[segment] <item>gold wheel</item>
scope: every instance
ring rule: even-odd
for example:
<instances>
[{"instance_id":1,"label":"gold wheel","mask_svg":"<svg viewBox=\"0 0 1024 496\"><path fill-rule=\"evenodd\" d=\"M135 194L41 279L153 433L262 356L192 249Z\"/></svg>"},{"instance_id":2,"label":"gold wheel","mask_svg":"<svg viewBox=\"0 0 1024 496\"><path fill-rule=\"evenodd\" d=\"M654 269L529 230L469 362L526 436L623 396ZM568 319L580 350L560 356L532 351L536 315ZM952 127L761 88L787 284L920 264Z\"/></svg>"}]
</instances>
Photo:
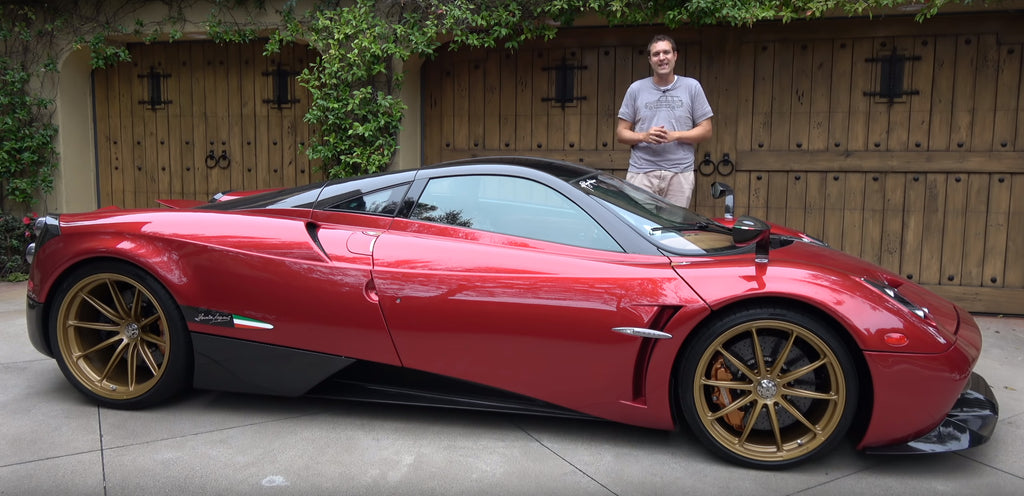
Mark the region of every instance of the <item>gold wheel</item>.
<instances>
[{"instance_id":1,"label":"gold wheel","mask_svg":"<svg viewBox=\"0 0 1024 496\"><path fill-rule=\"evenodd\" d=\"M692 379L696 415L706 431L720 447L748 462L769 464L793 461L805 457L836 437L841 426L845 430L844 412L848 404L848 384L842 364L832 346L806 327L779 320L764 319L745 322L730 328L714 339L699 358Z\"/></svg>"},{"instance_id":2,"label":"gold wheel","mask_svg":"<svg viewBox=\"0 0 1024 496\"><path fill-rule=\"evenodd\" d=\"M105 399L116 401L132 400L146 394L160 381L167 368L169 355L172 351L167 316L156 298L145 286L133 279L116 273L97 273L83 278L70 288L61 302L56 321L56 333L59 352L67 370L86 391Z\"/></svg>"}]
</instances>

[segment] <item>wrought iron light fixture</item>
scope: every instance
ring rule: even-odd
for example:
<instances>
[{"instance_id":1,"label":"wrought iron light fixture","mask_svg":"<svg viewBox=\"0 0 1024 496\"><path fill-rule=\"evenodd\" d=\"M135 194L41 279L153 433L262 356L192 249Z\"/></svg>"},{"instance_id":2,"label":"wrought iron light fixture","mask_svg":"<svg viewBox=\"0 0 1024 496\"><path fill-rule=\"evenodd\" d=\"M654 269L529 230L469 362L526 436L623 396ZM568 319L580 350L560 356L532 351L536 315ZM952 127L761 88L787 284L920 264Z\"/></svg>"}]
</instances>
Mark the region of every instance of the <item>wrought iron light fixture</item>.
<instances>
[{"instance_id":1,"label":"wrought iron light fixture","mask_svg":"<svg viewBox=\"0 0 1024 496\"><path fill-rule=\"evenodd\" d=\"M887 101L891 104L898 100L902 100L905 96L920 94L919 90L904 88L906 62L922 60L920 56L907 56L893 48L891 53L877 57L865 59L866 62L878 64L879 86L878 91L865 91L864 96L874 96Z\"/></svg>"},{"instance_id":2,"label":"wrought iron light fixture","mask_svg":"<svg viewBox=\"0 0 1024 496\"><path fill-rule=\"evenodd\" d=\"M547 102L552 101L559 105L564 110L567 105L573 104L579 101L586 100L586 96L575 96L575 89L577 70L587 70L587 65L577 65L563 56L561 63L556 66L543 67L542 70L546 71L555 70L555 97L543 97L542 101Z\"/></svg>"},{"instance_id":3,"label":"wrought iron light fixture","mask_svg":"<svg viewBox=\"0 0 1024 496\"><path fill-rule=\"evenodd\" d=\"M169 74L160 72L152 65L147 73L138 75L138 79L145 79L148 93L148 99L139 101L139 103L145 105L151 110L157 110L165 108L166 104L173 103L171 100L164 100L165 88L166 80L172 76Z\"/></svg>"},{"instance_id":4,"label":"wrought iron light fixture","mask_svg":"<svg viewBox=\"0 0 1024 496\"><path fill-rule=\"evenodd\" d=\"M274 70L263 72L263 76L270 76L272 81L272 98L264 99L263 102L271 104L271 108L280 109L290 108L291 105L300 101L294 97L294 76L298 73L290 71L278 64Z\"/></svg>"}]
</instances>

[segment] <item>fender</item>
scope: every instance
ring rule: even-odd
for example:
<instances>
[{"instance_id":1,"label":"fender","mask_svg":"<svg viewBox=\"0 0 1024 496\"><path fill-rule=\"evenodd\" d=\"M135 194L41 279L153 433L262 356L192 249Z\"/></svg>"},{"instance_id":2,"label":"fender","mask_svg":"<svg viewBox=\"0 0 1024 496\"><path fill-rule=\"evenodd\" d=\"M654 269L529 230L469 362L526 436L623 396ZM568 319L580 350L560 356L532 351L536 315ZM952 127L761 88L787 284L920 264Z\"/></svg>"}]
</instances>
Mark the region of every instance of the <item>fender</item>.
<instances>
[{"instance_id":1,"label":"fender","mask_svg":"<svg viewBox=\"0 0 1024 496\"><path fill-rule=\"evenodd\" d=\"M49 298L61 274L90 259L114 259L132 263L153 275L167 288L185 315L190 331L273 345L296 347L315 352L380 362L391 365L400 364L378 304L364 297L365 283L371 276L372 259L368 255L350 254L334 261L316 244L317 225L309 220L310 210L295 209L267 217L264 210L256 214L193 210L162 210L102 212L61 216L61 233L41 247L40 265L33 267L32 286L40 303ZM261 327L211 325L208 315L238 317L241 322L261 322ZM354 302L345 309L344 321L325 317L337 310L339 301ZM44 249L64 255L59 262L48 262Z\"/></svg>"},{"instance_id":2,"label":"fender","mask_svg":"<svg viewBox=\"0 0 1024 496\"><path fill-rule=\"evenodd\" d=\"M869 410L863 411L869 420L859 448L903 442L933 429L956 400L980 352L980 333L969 316L963 316L958 308L923 288L887 271L845 254L807 243L796 242L786 247L773 249L767 263L754 262L754 254L736 255L730 263L709 264L705 259L673 259L676 269L692 287L701 288L700 295L713 311L729 311L727 306L744 301L766 298L787 299L815 307L836 321L858 346L851 351L861 356L872 385ZM902 297L925 309L924 317L919 315L864 280L882 281L898 290ZM907 337L905 342L886 341L892 333ZM809 261L828 260L829 266L819 264L808 271ZM893 411L904 412L898 418L891 417ZM827 258L820 250L829 250ZM945 377L938 371L948 371Z\"/></svg>"},{"instance_id":3,"label":"fender","mask_svg":"<svg viewBox=\"0 0 1024 496\"><path fill-rule=\"evenodd\" d=\"M66 255L59 260L40 255L38 267L33 267L31 286L38 302L45 302L59 276L72 267L88 259L103 258L119 259L139 266L158 278L182 304L190 304L188 282L194 279L182 261L209 249L255 253L310 262L324 262L326 258L311 239L305 225L308 211L295 217L268 218L240 213L227 215L221 212L190 211L186 214L169 210L100 210L81 214L65 214L60 217L61 233L40 248L41 254L54 250Z\"/></svg>"},{"instance_id":4,"label":"fender","mask_svg":"<svg viewBox=\"0 0 1024 496\"><path fill-rule=\"evenodd\" d=\"M767 263L755 263L753 253L717 259L674 257L673 262L677 271L693 288L700 288L699 294L714 311L737 302L755 298L776 297L796 300L820 309L839 323L863 351L936 354L948 351L955 343L959 317L954 306L917 285L883 269L838 251L796 241L789 246L773 249ZM928 310L923 318L864 280L875 280L896 286L901 294L918 306ZM894 345L886 341L886 336L894 333L903 334L907 339L905 343ZM828 260L829 265L814 264L814 260Z\"/></svg>"}]
</instances>

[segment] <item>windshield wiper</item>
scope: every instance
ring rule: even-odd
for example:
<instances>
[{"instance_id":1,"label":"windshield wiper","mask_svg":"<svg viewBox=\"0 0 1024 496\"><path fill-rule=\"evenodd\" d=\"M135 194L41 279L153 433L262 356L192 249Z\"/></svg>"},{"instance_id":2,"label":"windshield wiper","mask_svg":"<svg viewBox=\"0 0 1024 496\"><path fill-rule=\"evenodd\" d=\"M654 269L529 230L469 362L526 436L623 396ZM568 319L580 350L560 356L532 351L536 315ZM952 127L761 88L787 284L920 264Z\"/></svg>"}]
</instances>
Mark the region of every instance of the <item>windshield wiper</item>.
<instances>
[{"instance_id":1,"label":"windshield wiper","mask_svg":"<svg viewBox=\"0 0 1024 496\"><path fill-rule=\"evenodd\" d=\"M651 227L649 232L652 234L658 233L664 231L674 231L678 232L698 230L701 231L712 232L724 234L731 234L731 230L716 223L710 223L701 221L699 222Z\"/></svg>"}]
</instances>

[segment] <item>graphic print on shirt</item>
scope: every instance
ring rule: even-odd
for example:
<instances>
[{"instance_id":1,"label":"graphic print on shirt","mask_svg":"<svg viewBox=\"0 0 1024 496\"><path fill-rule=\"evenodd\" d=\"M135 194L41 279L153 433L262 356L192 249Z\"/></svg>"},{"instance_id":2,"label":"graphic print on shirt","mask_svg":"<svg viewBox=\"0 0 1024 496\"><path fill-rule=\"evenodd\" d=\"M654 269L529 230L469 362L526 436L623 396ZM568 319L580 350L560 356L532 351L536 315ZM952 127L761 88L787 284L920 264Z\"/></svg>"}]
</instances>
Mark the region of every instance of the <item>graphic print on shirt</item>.
<instances>
[{"instance_id":1,"label":"graphic print on shirt","mask_svg":"<svg viewBox=\"0 0 1024 496\"><path fill-rule=\"evenodd\" d=\"M656 100L645 103L645 110L678 110L684 108L684 103L682 98L675 96L663 94Z\"/></svg>"}]
</instances>

